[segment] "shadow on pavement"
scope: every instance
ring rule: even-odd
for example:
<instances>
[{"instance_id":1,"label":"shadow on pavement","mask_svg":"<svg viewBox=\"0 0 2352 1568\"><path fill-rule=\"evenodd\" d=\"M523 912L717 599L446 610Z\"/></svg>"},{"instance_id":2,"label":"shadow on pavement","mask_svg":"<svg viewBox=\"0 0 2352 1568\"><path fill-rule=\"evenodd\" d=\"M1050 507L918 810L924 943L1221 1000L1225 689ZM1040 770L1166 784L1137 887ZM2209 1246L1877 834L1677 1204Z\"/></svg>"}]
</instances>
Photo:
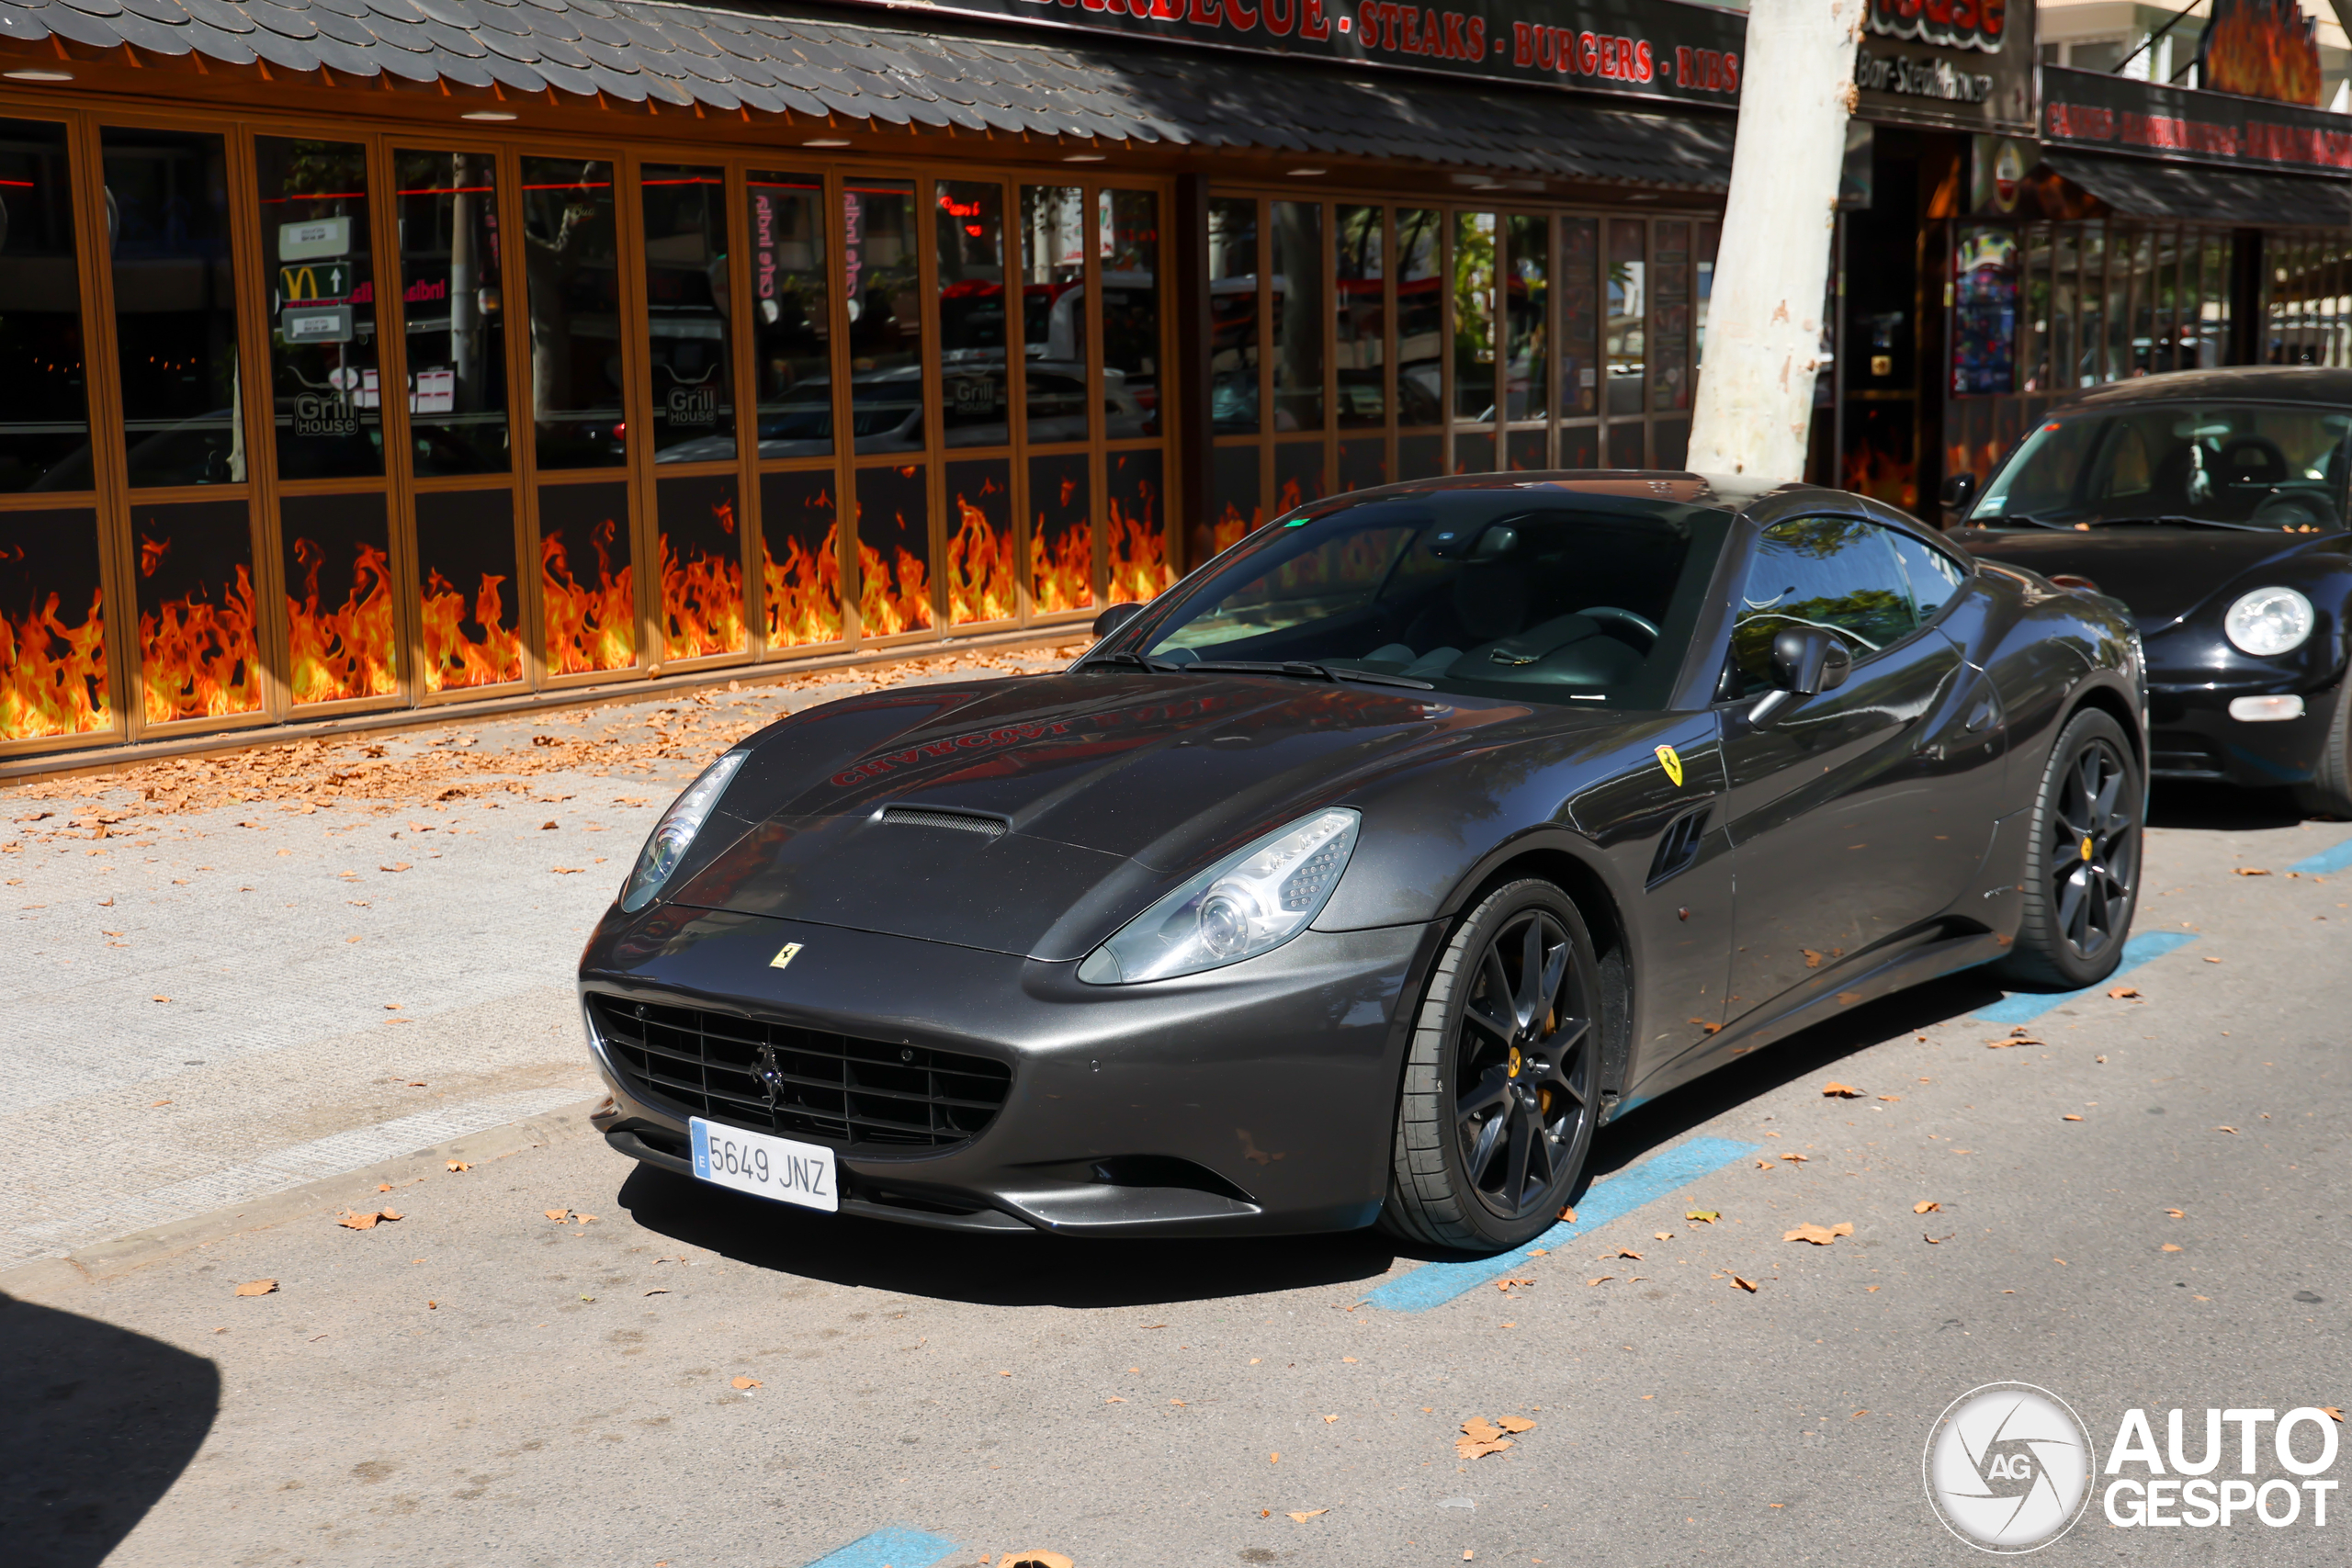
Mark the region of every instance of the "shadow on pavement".
<instances>
[{"instance_id":1,"label":"shadow on pavement","mask_svg":"<svg viewBox=\"0 0 2352 1568\"><path fill-rule=\"evenodd\" d=\"M2186 781L2157 781L2151 793L2148 824L2156 829L2199 829L2222 831L2237 831L2296 827L2306 818L2288 788L2251 789L2221 784Z\"/></svg>"},{"instance_id":2,"label":"shadow on pavement","mask_svg":"<svg viewBox=\"0 0 2352 1568\"><path fill-rule=\"evenodd\" d=\"M83 1316L0 1295L0 1560L14 1568L93 1568L107 1558L188 1465L214 1423L221 1382L215 1363L153 1339Z\"/></svg>"},{"instance_id":3,"label":"shadow on pavement","mask_svg":"<svg viewBox=\"0 0 2352 1568\"><path fill-rule=\"evenodd\" d=\"M801 1212L641 1166L625 1181L617 1199L639 1225L677 1241L774 1272L934 1298L990 1304L1100 1308L1150 1305L1304 1288L1374 1283L1400 1258L1421 1260L1450 1255L1396 1242L1377 1231L1259 1239L1089 1241L1043 1235L970 1235ZM1586 1178L1611 1175L1760 1094L1815 1074L1905 1031L1934 1027L1997 998L2002 993L1984 977L1964 973L1876 1001L1783 1041L1645 1106L1599 1134Z\"/></svg>"}]
</instances>

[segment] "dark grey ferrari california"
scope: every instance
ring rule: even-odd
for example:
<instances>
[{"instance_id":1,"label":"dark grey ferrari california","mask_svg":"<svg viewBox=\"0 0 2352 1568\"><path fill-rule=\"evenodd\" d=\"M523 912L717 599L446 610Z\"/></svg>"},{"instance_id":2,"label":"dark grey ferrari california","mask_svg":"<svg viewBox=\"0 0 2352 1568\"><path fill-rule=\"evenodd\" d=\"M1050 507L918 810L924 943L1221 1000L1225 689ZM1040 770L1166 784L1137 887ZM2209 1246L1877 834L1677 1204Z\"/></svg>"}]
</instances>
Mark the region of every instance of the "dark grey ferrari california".
<instances>
[{"instance_id":1,"label":"dark grey ferrari california","mask_svg":"<svg viewBox=\"0 0 2352 1568\"><path fill-rule=\"evenodd\" d=\"M1689 474L1565 473L1422 481L1318 502L1250 534L1151 603L1104 613L1093 649L1061 673L888 689L797 714L723 755L665 814L582 959L579 987L610 1100L594 1120L615 1148L648 1164L799 1206L950 1228L1110 1235L1290 1233L1384 1224L1425 1245L1501 1249L1541 1232L1573 1191L1596 1126L1731 1058L1893 988L1991 961L2029 983L2087 986L2116 965L2137 894L2144 753L2138 639L2119 604L1961 556L1899 513L1857 496L1796 485L1754 494Z\"/></svg>"}]
</instances>

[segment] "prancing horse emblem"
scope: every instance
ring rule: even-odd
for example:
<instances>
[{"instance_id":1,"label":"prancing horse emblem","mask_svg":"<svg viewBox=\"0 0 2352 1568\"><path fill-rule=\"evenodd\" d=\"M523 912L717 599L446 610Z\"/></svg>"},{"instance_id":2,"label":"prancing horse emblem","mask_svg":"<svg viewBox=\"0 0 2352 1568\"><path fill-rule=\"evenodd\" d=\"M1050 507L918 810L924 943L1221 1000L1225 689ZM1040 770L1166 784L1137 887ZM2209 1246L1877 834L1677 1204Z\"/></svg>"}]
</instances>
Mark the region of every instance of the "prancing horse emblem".
<instances>
[{"instance_id":1,"label":"prancing horse emblem","mask_svg":"<svg viewBox=\"0 0 2352 1568\"><path fill-rule=\"evenodd\" d=\"M790 942L784 945L772 959L769 966L780 969L787 968L802 950L803 944L797 942Z\"/></svg>"},{"instance_id":2,"label":"prancing horse emblem","mask_svg":"<svg viewBox=\"0 0 2352 1568\"><path fill-rule=\"evenodd\" d=\"M750 1074L765 1096L771 1110L775 1109L783 1099L788 1085L786 1076L776 1059L775 1048L771 1045L762 1044Z\"/></svg>"}]
</instances>

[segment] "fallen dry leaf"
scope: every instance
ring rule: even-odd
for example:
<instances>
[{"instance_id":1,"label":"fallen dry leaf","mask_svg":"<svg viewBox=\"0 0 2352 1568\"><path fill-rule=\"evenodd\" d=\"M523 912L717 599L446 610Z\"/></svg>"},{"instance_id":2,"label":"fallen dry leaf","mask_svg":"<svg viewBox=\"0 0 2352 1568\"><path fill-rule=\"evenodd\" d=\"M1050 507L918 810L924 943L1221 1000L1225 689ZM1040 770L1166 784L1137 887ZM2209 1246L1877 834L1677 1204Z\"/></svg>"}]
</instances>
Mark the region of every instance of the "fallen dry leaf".
<instances>
[{"instance_id":1,"label":"fallen dry leaf","mask_svg":"<svg viewBox=\"0 0 2352 1568\"><path fill-rule=\"evenodd\" d=\"M2265 876L2272 874L2268 870L2265 869L2244 867L2233 868L2234 874L2243 876Z\"/></svg>"},{"instance_id":2,"label":"fallen dry leaf","mask_svg":"<svg viewBox=\"0 0 2352 1568\"><path fill-rule=\"evenodd\" d=\"M1922 1200L1913 1205L1913 1213L1924 1213L1941 1211L1942 1206L1939 1201Z\"/></svg>"},{"instance_id":3,"label":"fallen dry leaf","mask_svg":"<svg viewBox=\"0 0 2352 1568\"><path fill-rule=\"evenodd\" d=\"M150 1108L160 1108L169 1106L175 1102L170 1100L160 1100L150 1103Z\"/></svg>"},{"instance_id":4,"label":"fallen dry leaf","mask_svg":"<svg viewBox=\"0 0 2352 1568\"><path fill-rule=\"evenodd\" d=\"M1562 1222L1573 1224L1577 1223L1577 1213L1571 1207L1563 1207L1558 1213L1558 1219Z\"/></svg>"},{"instance_id":5,"label":"fallen dry leaf","mask_svg":"<svg viewBox=\"0 0 2352 1568\"><path fill-rule=\"evenodd\" d=\"M2085 1119L2079 1114L2074 1113L2062 1114L2062 1120L2073 1122L2080 1122Z\"/></svg>"},{"instance_id":6,"label":"fallen dry leaf","mask_svg":"<svg viewBox=\"0 0 2352 1568\"><path fill-rule=\"evenodd\" d=\"M1035 1550L1024 1551L1004 1553L1001 1561L1001 1568L1074 1568L1073 1560L1059 1553Z\"/></svg>"},{"instance_id":7,"label":"fallen dry leaf","mask_svg":"<svg viewBox=\"0 0 2352 1568\"><path fill-rule=\"evenodd\" d=\"M1322 1416L1321 1420L1326 1424L1335 1424L1340 1417L1335 1414Z\"/></svg>"},{"instance_id":8,"label":"fallen dry leaf","mask_svg":"<svg viewBox=\"0 0 2352 1568\"><path fill-rule=\"evenodd\" d=\"M1995 1049L2025 1046L2042 1046L2046 1042L2018 1033L2008 1037L1985 1042L1985 1047Z\"/></svg>"},{"instance_id":9,"label":"fallen dry leaf","mask_svg":"<svg viewBox=\"0 0 2352 1568\"><path fill-rule=\"evenodd\" d=\"M1629 1248L1621 1247L1616 1254L1616 1258L1642 1260L1643 1255Z\"/></svg>"},{"instance_id":10,"label":"fallen dry leaf","mask_svg":"<svg viewBox=\"0 0 2352 1568\"><path fill-rule=\"evenodd\" d=\"M363 1213L345 1212L339 1218L338 1223L342 1227L356 1230L373 1229L380 1221L399 1221L402 1216L396 1211L381 1210Z\"/></svg>"},{"instance_id":11,"label":"fallen dry leaf","mask_svg":"<svg viewBox=\"0 0 2352 1568\"><path fill-rule=\"evenodd\" d=\"M447 1169L451 1172L462 1172L472 1168L470 1162L458 1159L452 1159L447 1162Z\"/></svg>"},{"instance_id":12,"label":"fallen dry leaf","mask_svg":"<svg viewBox=\"0 0 2352 1568\"><path fill-rule=\"evenodd\" d=\"M2223 960L2218 956L2205 955L2202 961L2211 964L2220 964Z\"/></svg>"},{"instance_id":13,"label":"fallen dry leaf","mask_svg":"<svg viewBox=\"0 0 2352 1568\"><path fill-rule=\"evenodd\" d=\"M1114 1403L1127 1403L1125 1399L1120 1396L1107 1396L1105 1400L1105 1404Z\"/></svg>"},{"instance_id":14,"label":"fallen dry leaf","mask_svg":"<svg viewBox=\"0 0 2352 1568\"><path fill-rule=\"evenodd\" d=\"M1730 1277L1736 1287L1750 1293L1756 1293L1759 1288L1757 1283L1743 1277L1735 1274Z\"/></svg>"},{"instance_id":15,"label":"fallen dry leaf","mask_svg":"<svg viewBox=\"0 0 2352 1568\"><path fill-rule=\"evenodd\" d=\"M1460 1431L1474 1441L1490 1441L1502 1435L1499 1427L1483 1416L1474 1416L1461 1425Z\"/></svg>"},{"instance_id":16,"label":"fallen dry leaf","mask_svg":"<svg viewBox=\"0 0 2352 1568\"><path fill-rule=\"evenodd\" d=\"M1654 1234L1654 1238L1661 1242L1671 1241L1674 1237L1674 1233L1662 1231Z\"/></svg>"},{"instance_id":17,"label":"fallen dry leaf","mask_svg":"<svg viewBox=\"0 0 2352 1568\"><path fill-rule=\"evenodd\" d=\"M658 1294L672 1293L667 1288L654 1288L644 1292L645 1297Z\"/></svg>"},{"instance_id":18,"label":"fallen dry leaf","mask_svg":"<svg viewBox=\"0 0 2352 1568\"><path fill-rule=\"evenodd\" d=\"M379 864L379 871L395 874L404 872L412 867L410 863L401 862L387 864Z\"/></svg>"},{"instance_id":19,"label":"fallen dry leaf","mask_svg":"<svg viewBox=\"0 0 2352 1568\"><path fill-rule=\"evenodd\" d=\"M1527 1417L1509 1415L1497 1418L1496 1424L1508 1433L1520 1434L1533 1429L1537 1424Z\"/></svg>"},{"instance_id":20,"label":"fallen dry leaf","mask_svg":"<svg viewBox=\"0 0 2352 1568\"><path fill-rule=\"evenodd\" d=\"M1824 1086L1822 1091L1823 1097L1838 1098L1859 1098L1864 1091L1839 1082L1833 1081Z\"/></svg>"},{"instance_id":21,"label":"fallen dry leaf","mask_svg":"<svg viewBox=\"0 0 2352 1568\"><path fill-rule=\"evenodd\" d=\"M1782 1161L1804 1163L1810 1157L1801 1153L1791 1152L1782 1154L1780 1157Z\"/></svg>"},{"instance_id":22,"label":"fallen dry leaf","mask_svg":"<svg viewBox=\"0 0 2352 1568\"><path fill-rule=\"evenodd\" d=\"M1311 1518L1330 1512L1328 1507L1304 1511L1289 1511L1288 1516L1294 1522L1303 1523Z\"/></svg>"},{"instance_id":23,"label":"fallen dry leaf","mask_svg":"<svg viewBox=\"0 0 2352 1568\"><path fill-rule=\"evenodd\" d=\"M554 874L582 874L585 868L573 868L558 865L550 868Z\"/></svg>"},{"instance_id":24,"label":"fallen dry leaf","mask_svg":"<svg viewBox=\"0 0 2352 1568\"><path fill-rule=\"evenodd\" d=\"M2166 1252L2178 1252L2184 1249L2179 1244L2165 1243L2162 1245L2161 1250Z\"/></svg>"},{"instance_id":25,"label":"fallen dry leaf","mask_svg":"<svg viewBox=\"0 0 2352 1568\"><path fill-rule=\"evenodd\" d=\"M233 1294L240 1297L257 1297L276 1292L279 1289L277 1280L261 1280L239 1284L235 1287Z\"/></svg>"},{"instance_id":26,"label":"fallen dry leaf","mask_svg":"<svg viewBox=\"0 0 2352 1568\"><path fill-rule=\"evenodd\" d=\"M1939 1245L1951 1239L1957 1233L1951 1233L1941 1238L1928 1235L1923 1233L1923 1240L1929 1245Z\"/></svg>"},{"instance_id":27,"label":"fallen dry leaf","mask_svg":"<svg viewBox=\"0 0 2352 1568\"><path fill-rule=\"evenodd\" d=\"M379 1182L377 1190L380 1192L388 1192L393 1190L390 1183Z\"/></svg>"},{"instance_id":28,"label":"fallen dry leaf","mask_svg":"<svg viewBox=\"0 0 2352 1568\"><path fill-rule=\"evenodd\" d=\"M1720 1217L1719 1212L1690 1210L1686 1213L1686 1222L1713 1224Z\"/></svg>"},{"instance_id":29,"label":"fallen dry leaf","mask_svg":"<svg viewBox=\"0 0 2352 1568\"><path fill-rule=\"evenodd\" d=\"M548 1220L559 1223L562 1222L569 1218L571 1212L568 1208L545 1210L545 1216Z\"/></svg>"},{"instance_id":30,"label":"fallen dry leaf","mask_svg":"<svg viewBox=\"0 0 2352 1568\"><path fill-rule=\"evenodd\" d=\"M737 1376L731 1382L731 1387L737 1390L747 1390L763 1387L763 1383L760 1381L747 1376Z\"/></svg>"},{"instance_id":31,"label":"fallen dry leaf","mask_svg":"<svg viewBox=\"0 0 2352 1568\"><path fill-rule=\"evenodd\" d=\"M1588 1287L1594 1287L1600 1283L1607 1282L1615 1278L1612 1274L1588 1279L1587 1283Z\"/></svg>"},{"instance_id":32,"label":"fallen dry leaf","mask_svg":"<svg viewBox=\"0 0 2352 1568\"><path fill-rule=\"evenodd\" d=\"M2239 1131L2233 1126L2223 1125L2218 1126L2215 1130L2227 1134L2234 1134Z\"/></svg>"},{"instance_id":33,"label":"fallen dry leaf","mask_svg":"<svg viewBox=\"0 0 2352 1568\"><path fill-rule=\"evenodd\" d=\"M2185 1211L2176 1208L2169 1208L2165 1211L2170 1218L2185 1218Z\"/></svg>"},{"instance_id":34,"label":"fallen dry leaf","mask_svg":"<svg viewBox=\"0 0 2352 1568\"><path fill-rule=\"evenodd\" d=\"M159 1003L166 1003L171 1002L171 997L161 995L153 996L153 1001Z\"/></svg>"},{"instance_id":35,"label":"fallen dry leaf","mask_svg":"<svg viewBox=\"0 0 2352 1568\"><path fill-rule=\"evenodd\" d=\"M1281 1457L1280 1452L1270 1452L1269 1459L1269 1463L1279 1463Z\"/></svg>"},{"instance_id":36,"label":"fallen dry leaf","mask_svg":"<svg viewBox=\"0 0 2352 1568\"><path fill-rule=\"evenodd\" d=\"M2323 1406L2317 1407L2337 1423L2342 1424L2345 1418L2340 1408L2334 1406Z\"/></svg>"},{"instance_id":37,"label":"fallen dry leaf","mask_svg":"<svg viewBox=\"0 0 2352 1568\"><path fill-rule=\"evenodd\" d=\"M2141 994L2135 987L2129 986L2118 986L2109 988L2106 994L2112 999L2141 999Z\"/></svg>"},{"instance_id":38,"label":"fallen dry leaf","mask_svg":"<svg viewBox=\"0 0 2352 1568\"><path fill-rule=\"evenodd\" d=\"M1801 1241L1818 1246L1830 1246L1838 1237L1854 1235L1854 1228L1850 1223L1842 1223L1831 1227L1824 1227L1806 1222L1783 1234L1784 1242Z\"/></svg>"}]
</instances>

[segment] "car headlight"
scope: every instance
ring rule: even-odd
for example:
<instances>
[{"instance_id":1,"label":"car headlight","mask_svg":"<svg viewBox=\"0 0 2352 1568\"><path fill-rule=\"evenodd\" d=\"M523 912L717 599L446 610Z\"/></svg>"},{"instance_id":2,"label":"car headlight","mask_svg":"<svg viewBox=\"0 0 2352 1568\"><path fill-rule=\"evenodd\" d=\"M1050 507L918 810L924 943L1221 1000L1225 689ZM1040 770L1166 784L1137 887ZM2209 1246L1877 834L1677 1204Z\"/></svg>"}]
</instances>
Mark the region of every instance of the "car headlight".
<instances>
[{"instance_id":1,"label":"car headlight","mask_svg":"<svg viewBox=\"0 0 2352 1568\"><path fill-rule=\"evenodd\" d=\"M2273 586L2255 589L2235 600L2224 616L2224 631L2230 642L2244 652L2259 657L2278 656L2298 648L2310 637L2316 624L2312 604L2303 594L2290 588Z\"/></svg>"},{"instance_id":2,"label":"car headlight","mask_svg":"<svg viewBox=\"0 0 2352 1568\"><path fill-rule=\"evenodd\" d=\"M673 802L650 832L621 892L620 906L624 912L634 913L650 902L680 864L719 797L743 762L745 752L729 751L709 766Z\"/></svg>"},{"instance_id":3,"label":"car headlight","mask_svg":"<svg viewBox=\"0 0 2352 1568\"><path fill-rule=\"evenodd\" d=\"M1081 980L1097 985L1130 984L1197 973L1256 956L1277 947L1306 929L1327 904L1347 864L1359 834L1360 812L1333 807L1293 823L1208 867L1144 911L1086 959L1077 973Z\"/></svg>"}]
</instances>

